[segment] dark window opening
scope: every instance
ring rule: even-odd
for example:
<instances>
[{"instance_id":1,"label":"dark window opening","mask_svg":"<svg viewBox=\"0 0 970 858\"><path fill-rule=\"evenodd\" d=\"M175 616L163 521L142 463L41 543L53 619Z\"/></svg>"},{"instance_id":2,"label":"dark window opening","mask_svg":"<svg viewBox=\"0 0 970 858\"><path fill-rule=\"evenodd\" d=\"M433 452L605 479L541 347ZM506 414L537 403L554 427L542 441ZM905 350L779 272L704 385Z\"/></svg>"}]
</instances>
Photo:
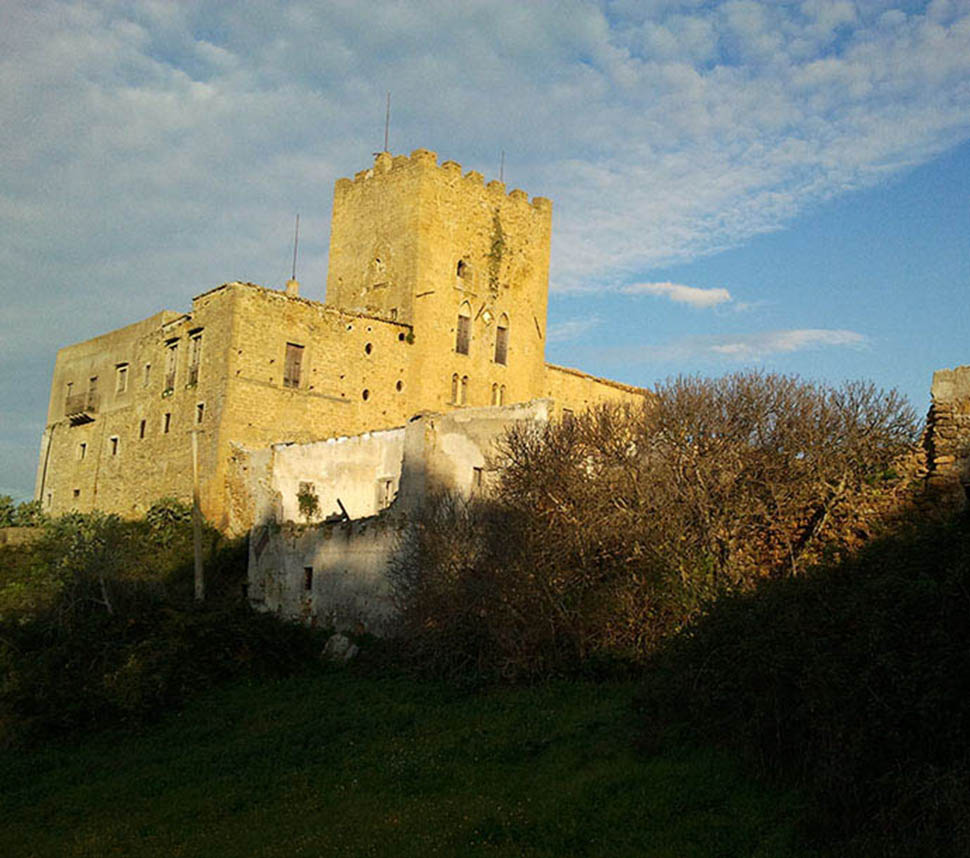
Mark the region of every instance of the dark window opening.
<instances>
[{"instance_id":1,"label":"dark window opening","mask_svg":"<svg viewBox=\"0 0 970 858\"><path fill-rule=\"evenodd\" d=\"M173 390L175 386L177 368L178 350L178 340L168 342L166 350L165 389L166 390Z\"/></svg>"},{"instance_id":2,"label":"dark window opening","mask_svg":"<svg viewBox=\"0 0 970 858\"><path fill-rule=\"evenodd\" d=\"M404 385L402 380L398 380L396 383L395 387L398 392L402 391Z\"/></svg>"},{"instance_id":3,"label":"dark window opening","mask_svg":"<svg viewBox=\"0 0 970 858\"><path fill-rule=\"evenodd\" d=\"M313 566L304 566L304 592L311 592L313 587Z\"/></svg>"},{"instance_id":4,"label":"dark window opening","mask_svg":"<svg viewBox=\"0 0 970 858\"><path fill-rule=\"evenodd\" d=\"M144 439L146 430L146 419L141 419L139 426L139 439Z\"/></svg>"},{"instance_id":5,"label":"dark window opening","mask_svg":"<svg viewBox=\"0 0 970 858\"><path fill-rule=\"evenodd\" d=\"M365 354L370 355L372 351L373 348L371 343L366 343L364 348Z\"/></svg>"},{"instance_id":6,"label":"dark window opening","mask_svg":"<svg viewBox=\"0 0 970 858\"><path fill-rule=\"evenodd\" d=\"M455 351L460 354L468 355L469 351L471 327L471 312L469 304L464 303L459 310L457 325Z\"/></svg>"},{"instance_id":7,"label":"dark window opening","mask_svg":"<svg viewBox=\"0 0 970 858\"><path fill-rule=\"evenodd\" d=\"M113 436L109 439L110 449L110 454L113 456L117 456L119 451L119 439L117 436Z\"/></svg>"},{"instance_id":8,"label":"dark window opening","mask_svg":"<svg viewBox=\"0 0 970 858\"><path fill-rule=\"evenodd\" d=\"M198 385L200 371L202 340L202 332L200 331L191 335L189 347L190 348L189 359L188 378L187 385Z\"/></svg>"},{"instance_id":9,"label":"dark window opening","mask_svg":"<svg viewBox=\"0 0 970 858\"><path fill-rule=\"evenodd\" d=\"M170 430L171 424L171 412L165 412L163 419L163 433L168 434Z\"/></svg>"},{"instance_id":10,"label":"dark window opening","mask_svg":"<svg viewBox=\"0 0 970 858\"><path fill-rule=\"evenodd\" d=\"M368 389L364 389L362 392L362 398L365 402L369 399L370 393Z\"/></svg>"},{"instance_id":11,"label":"dark window opening","mask_svg":"<svg viewBox=\"0 0 970 858\"><path fill-rule=\"evenodd\" d=\"M459 399L460 399L459 404L463 405L467 404L467 390L469 381L468 376L463 376L461 380Z\"/></svg>"},{"instance_id":12,"label":"dark window opening","mask_svg":"<svg viewBox=\"0 0 970 858\"><path fill-rule=\"evenodd\" d=\"M79 459L84 460L86 456L87 446L87 442L81 442L79 445Z\"/></svg>"},{"instance_id":13,"label":"dark window opening","mask_svg":"<svg viewBox=\"0 0 970 858\"><path fill-rule=\"evenodd\" d=\"M497 324L496 335L494 362L503 365L507 365L508 343L508 318L504 313Z\"/></svg>"},{"instance_id":14,"label":"dark window opening","mask_svg":"<svg viewBox=\"0 0 970 858\"><path fill-rule=\"evenodd\" d=\"M80 489L75 488L73 491L73 497L76 499L80 497Z\"/></svg>"},{"instance_id":15,"label":"dark window opening","mask_svg":"<svg viewBox=\"0 0 970 858\"><path fill-rule=\"evenodd\" d=\"M284 387L298 388L300 384L304 346L287 342L286 347L283 383Z\"/></svg>"},{"instance_id":16,"label":"dark window opening","mask_svg":"<svg viewBox=\"0 0 970 858\"><path fill-rule=\"evenodd\" d=\"M457 373L452 375L451 390L451 402L454 404L458 404L459 400L459 377Z\"/></svg>"},{"instance_id":17,"label":"dark window opening","mask_svg":"<svg viewBox=\"0 0 970 858\"><path fill-rule=\"evenodd\" d=\"M128 377L128 364L119 364L116 368L117 377L116 380L116 393L123 393L127 391Z\"/></svg>"}]
</instances>

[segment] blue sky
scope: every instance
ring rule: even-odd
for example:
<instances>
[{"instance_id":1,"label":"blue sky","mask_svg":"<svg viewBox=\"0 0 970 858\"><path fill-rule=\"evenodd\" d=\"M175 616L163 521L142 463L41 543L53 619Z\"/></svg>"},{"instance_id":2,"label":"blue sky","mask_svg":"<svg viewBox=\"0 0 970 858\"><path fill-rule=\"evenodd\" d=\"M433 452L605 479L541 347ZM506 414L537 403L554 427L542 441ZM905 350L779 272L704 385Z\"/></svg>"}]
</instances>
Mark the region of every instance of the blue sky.
<instances>
[{"instance_id":1,"label":"blue sky","mask_svg":"<svg viewBox=\"0 0 970 858\"><path fill-rule=\"evenodd\" d=\"M0 38L0 287L0 493L30 496L56 349L166 309L187 309L193 295L235 278L280 288L288 273L293 215L300 211L302 293L323 300L332 182L367 166L383 138L384 92L392 90L391 150L428 148L493 178L506 151L505 181L555 202L548 359L646 387L677 373L715 374L753 366L835 382L859 377L900 388L923 413L933 369L970 362L970 238L970 1L768 0L617 0L613 2L314 3L8 2Z\"/></svg>"}]
</instances>

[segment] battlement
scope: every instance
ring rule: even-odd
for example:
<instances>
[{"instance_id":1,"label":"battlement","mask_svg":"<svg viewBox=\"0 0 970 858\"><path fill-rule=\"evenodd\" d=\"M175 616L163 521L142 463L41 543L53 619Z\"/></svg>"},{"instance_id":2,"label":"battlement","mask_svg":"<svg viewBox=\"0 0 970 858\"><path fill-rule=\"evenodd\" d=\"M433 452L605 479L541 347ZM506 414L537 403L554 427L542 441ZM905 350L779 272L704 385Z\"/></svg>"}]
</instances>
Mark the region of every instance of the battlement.
<instances>
[{"instance_id":1,"label":"battlement","mask_svg":"<svg viewBox=\"0 0 970 858\"><path fill-rule=\"evenodd\" d=\"M461 181L476 186L482 186L492 197L509 199L518 204L528 204L538 212L547 215L551 210L551 201L547 198L539 196L532 197L530 202L528 193L517 188L507 192L505 183L493 179L486 184L482 173L472 170L462 174L462 165L450 159L438 166L436 153L430 150L418 148L408 155L393 155L388 152L376 153L373 167L356 173L353 179L345 178L338 179L335 185L335 196L339 197L350 191L385 175L415 170L436 171L441 177L453 182Z\"/></svg>"}]
</instances>

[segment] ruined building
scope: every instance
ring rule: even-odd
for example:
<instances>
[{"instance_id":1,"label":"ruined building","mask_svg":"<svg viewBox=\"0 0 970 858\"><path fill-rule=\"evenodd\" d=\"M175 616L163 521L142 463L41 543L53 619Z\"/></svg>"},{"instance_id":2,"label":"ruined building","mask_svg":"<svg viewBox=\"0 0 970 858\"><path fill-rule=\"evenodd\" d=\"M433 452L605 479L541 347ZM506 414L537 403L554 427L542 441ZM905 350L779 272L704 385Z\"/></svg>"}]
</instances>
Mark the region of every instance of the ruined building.
<instances>
[{"instance_id":1,"label":"ruined building","mask_svg":"<svg viewBox=\"0 0 970 858\"><path fill-rule=\"evenodd\" d=\"M194 436L197 443L201 506L208 520L225 531L243 532L253 524L254 512L234 488L240 453L286 442L300 444L404 426L413 415L548 400L552 413L580 409L602 400L638 400L644 391L545 363L551 203L467 171L451 160L438 166L435 153L418 149L409 156L376 155L373 167L335 185L325 304L301 298L294 280L282 292L247 283L228 283L195 297L190 312L162 311L145 320L58 351L34 494L51 514L96 509L136 516L161 496L192 497Z\"/></svg>"}]
</instances>

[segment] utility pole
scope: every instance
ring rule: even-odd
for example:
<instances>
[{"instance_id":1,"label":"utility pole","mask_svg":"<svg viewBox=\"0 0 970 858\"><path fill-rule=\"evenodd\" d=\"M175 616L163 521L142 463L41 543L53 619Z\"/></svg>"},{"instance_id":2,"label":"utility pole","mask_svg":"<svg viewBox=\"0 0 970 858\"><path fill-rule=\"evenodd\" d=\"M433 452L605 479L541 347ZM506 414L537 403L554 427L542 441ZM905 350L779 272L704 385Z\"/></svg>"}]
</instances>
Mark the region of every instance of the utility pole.
<instances>
[{"instance_id":1,"label":"utility pole","mask_svg":"<svg viewBox=\"0 0 970 858\"><path fill-rule=\"evenodd\" d=\"M202 557L202 545L200 500L198 462L198 429L191 432L192 440L193 490L192 522L193 526L194 568L195 600L201 603L205 598L205 584Z\"/></svg>"}]
</instances>

